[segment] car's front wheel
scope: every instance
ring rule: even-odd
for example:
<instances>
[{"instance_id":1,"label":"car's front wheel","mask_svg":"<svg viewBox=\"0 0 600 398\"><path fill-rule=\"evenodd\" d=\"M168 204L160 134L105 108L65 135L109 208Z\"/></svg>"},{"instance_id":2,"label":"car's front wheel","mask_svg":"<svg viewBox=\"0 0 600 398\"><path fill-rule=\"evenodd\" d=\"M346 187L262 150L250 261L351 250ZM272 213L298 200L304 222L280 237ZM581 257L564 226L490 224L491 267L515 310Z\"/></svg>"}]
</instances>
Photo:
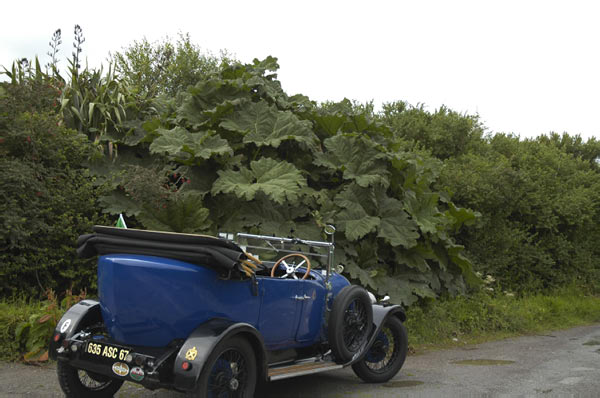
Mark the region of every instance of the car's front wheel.
<instances>
[{"instance_id":1,"label":"car's front wheel","mask_svg":"<svg viewBox=\"0 0 600 398\"><path fill-rule=\"evenodd\" d=\"M352 365L353 370L357 376L366 382L373 383L379 383L387 381L396 375L403 365L407 355L408 345L406 329L400 320L394 316L389 316L382 328L378 334L375 341L367 353L364 358Z\"/></svg>"},{"instance_id":2,"label":"car's front wheel","mask_svg":"<svg viewBox=\"0 0 600 398\"><path fill-rule=\"evenodd\" d=\"M196 397L203 398L249 398L253 397L256 385L257 377L257 372L256 357L254 351L249 343L244 339L240 337L234 337L220 342L215 348L204 365L199 379L196 391Z\"/></svg>"},{"instance_id":3,"label":"car's front wheel","mask_svg":"<svg viewBox=\"0 0 600 398\"><path fill-rule=\"evenodd\" d=\"M366 342L372 327L372 320L373 318L371 301L366 290L360 286L352 285L343 288L335 298L329 320L329 341L331 349L338 363L344 363L350 361L360 350Z\"/></svg>"},{"instance_id":4,"label":"car's front wheel","mask_svg":"<svg viewBox=\"0 0 600 398\"><path fill-rule=\"evenodd\" d=\"M85 397L94 398L111 398L119 390L123 383L123 380L118 380L102 375L78 369L73 367L65 362L57 361L57 371L59 383L67 398L73 398Z\"/></svg>"}]
</instances>

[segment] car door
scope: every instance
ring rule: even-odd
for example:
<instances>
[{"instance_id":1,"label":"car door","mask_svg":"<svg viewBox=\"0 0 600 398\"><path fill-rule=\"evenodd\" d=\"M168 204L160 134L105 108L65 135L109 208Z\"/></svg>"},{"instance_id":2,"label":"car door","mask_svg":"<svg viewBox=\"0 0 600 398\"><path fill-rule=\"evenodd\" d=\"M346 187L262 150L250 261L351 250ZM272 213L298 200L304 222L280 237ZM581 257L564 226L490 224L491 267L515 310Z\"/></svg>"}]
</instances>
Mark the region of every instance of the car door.
<instances>
[{"instance_id":1,"label":"car door","mask_svg":"<svg viewBox=\"0 0 600 398\"><path fill-rule=\"evenodd\" d=\"M262 335L266 346L269 349L285 348L287 346L293 345L295 338L304 299L303 290L303 281L294 279L285 279L266 277L258 277L259 290L261 297L261 303L258 328Z\"/></svg>"},{"instance_id":2,"label":"car door","mask_svg":"<svg viewBox=\"0 0 600 398\"><path fill-rule=\"evenodd\" d=\"M309 341L314 342L320 338L320 334L323 322L323 312L325 308L326 290L322 282L317 280L305 280L302 284L302 294L301 307L296 337L296 342L305 342Z\"/></svg>"}]
</instances>

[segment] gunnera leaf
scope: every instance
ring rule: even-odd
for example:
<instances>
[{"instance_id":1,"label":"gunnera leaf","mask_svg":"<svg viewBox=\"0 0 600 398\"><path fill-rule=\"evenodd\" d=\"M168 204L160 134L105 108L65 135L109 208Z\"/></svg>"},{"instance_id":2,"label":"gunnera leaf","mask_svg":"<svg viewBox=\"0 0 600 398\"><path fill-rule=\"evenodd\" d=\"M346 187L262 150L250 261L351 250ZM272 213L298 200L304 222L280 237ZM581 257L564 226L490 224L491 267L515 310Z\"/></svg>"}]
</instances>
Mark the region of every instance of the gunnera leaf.
<instances>
[{"instance_id":1,"label":"gunnera leaf","mask_svg":"<svg viewBox=\"0 0 600 398\"><path fill-rule=\"evenodd\" d=\"M208 230L212 224L208 221L209 210L203 207L202 199L204 195L193 191L182 194L174 200L169 201L164 208L159 209L146 207L138 214L137 218L147 228L152 230L165 231L188 233L194 233Z\"/></svg>"},{"instance_id":2,"label":"gunnera leaf","mask_svg":"<svg viewBox=\"0 0 600 398\"><path fill-rule=\"evenodd\" d=\"M324 143L327 150L325 153L317 153L316 156L315 164L337 171L342 171L344 180L354 180L359 186L364 187L380 184L386 187L390 185L388 178L389 172L386 164L384 160L387 156L384 152L380 151L375 143L365 136L358 136L354 134L339 134L325 140Z\"/></svg>"},{"instance_id":3,"label":"gunnera leaf","mask_svg":"<svg viewBox=\"0 0 600 398\"><path fill-rule=\"evenodd\" d=\"M418 225L423 233L429 233L434 234L437 230L437 225L443 221L443 214L437 209L438 195L433 193L421 194L417 197L415 193L411 191L406 191L405 200L406 209L413 219Z\"/></svg>"},{"instance_id":4,"label":"gunnera leaf","mask_svg":"<svg viewBox=\"0 0 600 398\"><path fill-rule=\"evenodd\" d=\"M409 216L404 210L401 202L384 194L379 195L378 205L379 209L379 216L381 220L378 230L378 237L383 238L393 246L401 246L407 249L416 246L419 237L418 226Z\"/></svg>"},{"instance_id":5,"label":"gunnera leaf","mask_svg":"<svg viewBox=\"0 0 600 398\"><path fill-rule=\"evenodd\" d=\"M170 155L175 156L179 156L184 152L189 154L195 158L208 159L215 155L221 155L226 154L233 155L233 151L226 140L218 136L215 132L210 130L196 133L191 133L183 127L176 127L170 130L160 129L157 130L159 137L154 140L150 146L150 152Z\"/></svg>"},{"instance_id":6,"label":"gunnera leaf","mask_svg":"<svg viewBox=\"0 0 600 398\"><path fill-rule=\"evenodd\" d=\"M303 143L309 147L315 147L317 140L316 136L312 131L310 121L301 120L290 111L280 111L274 106L270 105L265 101L254 103L248 103L232 115L221 122L220 126L228 130L244 134L243 143L252 143L258 146L271 146L277 148L285 140L292 140Z\"/></svg>"},{"instance_id":7,"label":"gunnera leaf","mask_svg":"<svg viewBox=\"0 0 600 398\"><path fill-rule=\"evenodd\" d=\"M287 162L268 158L263 158L259 160L251 162L250 169L243 167L238 171L232 170L224 170L218 171L219 177L215 182L212 189L213 196L219 193L231 193L242 199L249 200L253 200L258 192L263 192L272 200L276 203L281 204L288 200L291 204L297 204L299 196L303 188L307 186L306 180L295 166Z\"/></svg>"}]
</instances>

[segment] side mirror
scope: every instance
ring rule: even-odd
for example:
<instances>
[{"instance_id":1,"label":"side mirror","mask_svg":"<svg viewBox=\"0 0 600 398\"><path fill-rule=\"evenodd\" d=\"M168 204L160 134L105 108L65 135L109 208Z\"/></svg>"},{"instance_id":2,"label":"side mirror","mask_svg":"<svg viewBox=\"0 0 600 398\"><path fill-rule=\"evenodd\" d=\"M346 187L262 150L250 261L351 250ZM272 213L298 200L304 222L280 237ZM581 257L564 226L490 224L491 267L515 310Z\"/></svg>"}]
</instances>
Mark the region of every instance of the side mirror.
<instances>
[{"instance_id":1,"label":"side mirror","mask_svg":"<svg viewBox=\"0 0 600 398\"><path fill-rule=\"evenodd\" d=\"M325 234L329 235L333 235L336 231L336 229L333 225L329 224L325 226L324 230Z\"/></svg>"},{"instance_id":2,"label":"side mirror","mask_svg":"<svg viewBox=\"0 0 600 398\"><path fill-rule=\"evenodd\" d=\"M336 267L336 271L338 274L342 274L344 270L344 266L342 264L338 264Z\"/></svg>"}]
</instances>

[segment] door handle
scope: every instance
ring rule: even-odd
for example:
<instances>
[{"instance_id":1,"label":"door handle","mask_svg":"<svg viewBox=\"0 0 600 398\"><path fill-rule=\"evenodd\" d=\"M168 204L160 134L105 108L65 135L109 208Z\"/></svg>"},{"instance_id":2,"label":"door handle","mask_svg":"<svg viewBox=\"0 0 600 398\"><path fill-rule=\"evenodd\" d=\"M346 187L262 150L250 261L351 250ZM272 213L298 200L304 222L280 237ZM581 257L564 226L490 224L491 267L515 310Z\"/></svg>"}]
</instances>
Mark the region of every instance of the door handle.
<instances>
[{"instance_id":1,"label":"door handle","mask_svg":"<svg viewBox=\"0 0 600 398\"><path fill-rule=\"evenodd\" d=\"M311 297L306 295L301 296L295 295L293 298L296 300L301 300L299 301L311 299Z\"/></svg>"}]
</instances>

